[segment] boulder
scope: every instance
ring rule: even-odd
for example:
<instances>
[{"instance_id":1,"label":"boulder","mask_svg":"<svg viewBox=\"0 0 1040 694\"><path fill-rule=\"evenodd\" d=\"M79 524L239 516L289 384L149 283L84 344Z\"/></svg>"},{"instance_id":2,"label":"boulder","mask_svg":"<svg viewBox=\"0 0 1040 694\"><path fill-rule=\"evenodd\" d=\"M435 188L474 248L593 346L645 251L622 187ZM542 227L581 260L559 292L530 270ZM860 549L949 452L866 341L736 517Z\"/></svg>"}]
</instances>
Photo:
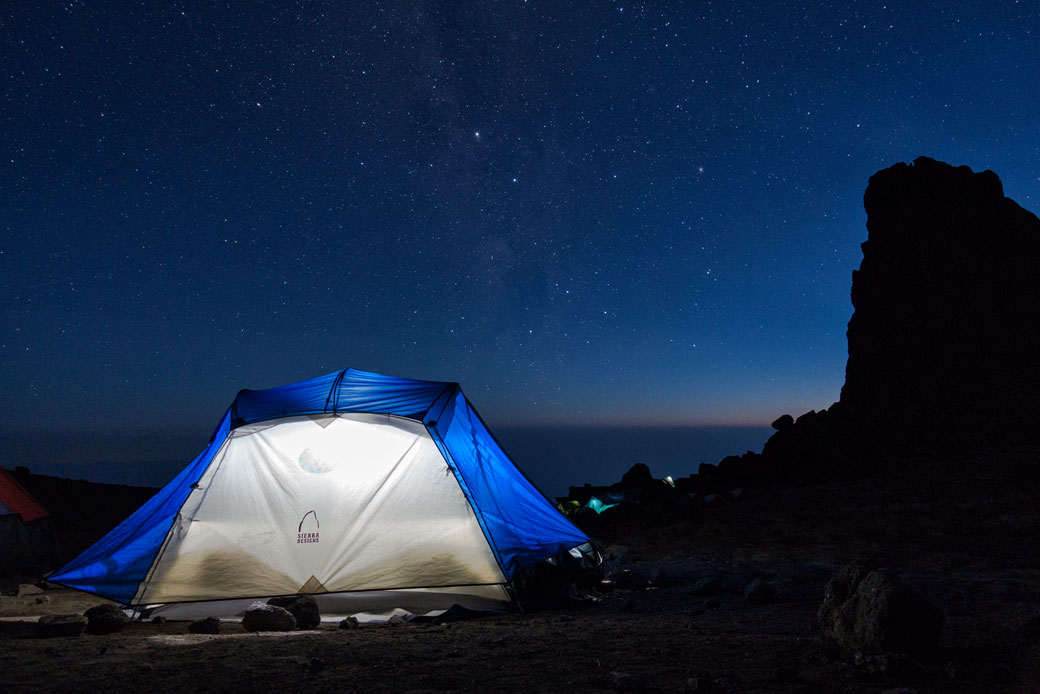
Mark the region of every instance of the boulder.
<instances>
[{"instance_id":1,"label":"boulder","mask_svg":"<svg viewBox=\"0 0 1040 694\"><path fill-rule=\"evenodd\" d=\"M339 624L339 629L346 629L351 630L359 628L359 623L356 617L352 616L348 616L342 620Z\"/></svg>"},{"instance_id":2,"label":"boulder","mask_svg":"<svg viewBox=\"0 0 1040 694\"><path fill-rule=\"evenodd\" d=\"M942 610L893 572L885 569L875 569L864 574L863 564L854 564L847 567L828 584L818 616L825 633L846 649L867 654L890 653L918 653L927 652L935 648L945 620Z\"/></svg>"},{"instance_id":3,"label":"boulder","mask_svg":"<svg viewBox=\"0 0 1040 694\"><path fill-rule=\"evenodd\" d=\"M840 614L841 607L849 600L864 577L870 572L871 568L867 563L861 560L853 560L827 582L824 591L824 599L818 611L818 621L825 632L830 633L835 629L835 623Z\"/></svg>"},{"instance_id":4,"label":"boulder","mask_svg":"<svg viewBox=\"0 0 1040 694\"><path fill-rule=\"evenodd\" d=\"M82 615L88 620L85 630L87 634L99 635L112 633L122 630L131 620L121 608L113 604L102 604L90 608Z\"/></svg>"},{"instance_id":5,"label":"boulder","mask_svg":"<svg viewBox=\"0 0 1040 694\"><path fill-rule=\"evenodd\" d=\"M37 622L36 636L43 638L79 636L87 626L87 619L81 615L73 614L66 614L62 615L42 615Z\"/></svg>"},{"instance_id":6,"label":"boulder","mask_svg":"<svg viewBox=\"0 0 1040 694\"><path fill-rule=\"evenodd\" d=\"M290 631L296 628L296 621L292 614L283 608L255 601L243 614L242 625L245 630L250 632L265 631Z\"/></svg>"},{"instance_id":7,"label":"boulder","mask_svg":"<svg viewBox=\"0 0 1040 694\"><path fill-rule=\"evenodd\" d=\"M296 621L296 629L315 629L321 624L320 612L316 601L311 595L299 595L270 598L266 604L283 608L292 614Z\"/></svg>"}]
</instances>

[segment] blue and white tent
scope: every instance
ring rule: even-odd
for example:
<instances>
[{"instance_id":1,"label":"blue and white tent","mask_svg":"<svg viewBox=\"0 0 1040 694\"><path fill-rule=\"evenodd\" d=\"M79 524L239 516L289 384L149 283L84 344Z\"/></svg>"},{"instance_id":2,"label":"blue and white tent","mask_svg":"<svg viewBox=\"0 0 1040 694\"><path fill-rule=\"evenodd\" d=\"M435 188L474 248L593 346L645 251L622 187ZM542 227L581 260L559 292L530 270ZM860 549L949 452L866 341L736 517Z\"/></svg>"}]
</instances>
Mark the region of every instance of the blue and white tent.
<instances>
[{"instance_id":1,"label":"blue and white tent","mask_svg":"<svg viewBox=\"0 0 1040 694\"><path fill-rule=\"evenodd\" d=\"M419 615L458 604L474 608L497 608L510 603L510 583L527 567L588 542L587 536L565 519L510 461L455 383L412 380L349 369L302 382L265 390L240 392L217 428L208 446L174 479L129 518L48 579L134 607L173 617L235 616L255 600L291 594L314 594L323 613L385 612L396 607Z\"/></svg>"}]
</instances>

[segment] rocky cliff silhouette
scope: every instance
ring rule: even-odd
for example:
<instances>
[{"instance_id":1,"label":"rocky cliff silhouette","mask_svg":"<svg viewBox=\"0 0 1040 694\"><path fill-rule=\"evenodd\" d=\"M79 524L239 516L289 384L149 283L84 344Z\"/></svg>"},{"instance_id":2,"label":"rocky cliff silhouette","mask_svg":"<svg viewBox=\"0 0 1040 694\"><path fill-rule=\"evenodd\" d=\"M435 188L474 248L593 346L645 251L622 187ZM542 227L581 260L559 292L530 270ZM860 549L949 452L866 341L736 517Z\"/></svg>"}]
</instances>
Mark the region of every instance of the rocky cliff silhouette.
<instances>
[{"instance_id":1,"label":"rocky cliff silhouette","mask_svg":"<svg viewBox=\"0 0 1040 694\"><path fill-rule=\"evenodd\" d=\"M991 170L978 173L921 156L911 164L898 164L872 175L864 196L868 235L860 268L852 273L853 313L848 325L848 362L840 400L829 408L795 417L785 414L773 422L774 433L761 452L728 457L716 465L702 464L697 474L674 480L674 495L637 465L622 481L609 487L573 487L563 501L585 505L593 494L617 504L624 500L667 505L696 494L714 495L745 486L872 473L889 460L904 462L918 453L976 447L1040 444L1040 219L1004 196L1001 180Z\"/></svg>"},{"instance_id":2,"label":"rocky cliff silhouette","mask_svg":"<svg viewBox=\"0 0 1040 694\"><path fill-rule=\"evenodd\" d=\"M992 171L976 172L923 157L910 164L898 164L872 175L864 197L868 232L860 268L853 272L852 299L855 311L848 325L848 363L840 400L826 411L808 413L796 420L786 415L773 423L777 431L763 449L763 459L742 464L790 477L808 473L840 472L857 457L889 447L910 448L1026 443L1040 440L1040 219L1004 196L1001 180Z\"/></svg>"}]
</instances>

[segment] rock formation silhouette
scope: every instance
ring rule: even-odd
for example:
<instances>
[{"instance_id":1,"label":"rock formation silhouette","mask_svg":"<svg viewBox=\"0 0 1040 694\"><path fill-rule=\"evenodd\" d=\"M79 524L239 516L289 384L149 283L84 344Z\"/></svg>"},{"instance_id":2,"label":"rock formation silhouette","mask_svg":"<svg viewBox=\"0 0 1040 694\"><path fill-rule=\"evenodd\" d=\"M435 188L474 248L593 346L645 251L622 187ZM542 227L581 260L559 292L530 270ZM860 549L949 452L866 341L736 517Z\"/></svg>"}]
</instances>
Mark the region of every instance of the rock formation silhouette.
<instances>
[{"instance_id":1,"label":"rock formation silhouette","mask_svg":"<svg viewBox=\"0 0 1040 694\"><path fill-rule=\"evenodd\" d=\"M774 433L761 452L726 457L718 465L702 464L697 474L674 480L674 496L713 495L756 484L856 475L875 470L889 459L906 460L906 453L983 446L1040 443L1040 219L1004 196L1001 180L991 170L978 173L921 156L911 164L898 164L872 175L864 196L868 235L860 268L852 273L853 313L848 325L848 362L840 400L829 408L795 417L785 414L773 422ZM599 488L572 488L569 499L583 505L594 495L667 507L669 491L646 470L634 467L620 484Z\"/></svg>"},{"instance_id":2,"label":"rock formation silhouette","mask_svg":"<svg viewBox=\"0 0 1040 694\"><path fill-rule=\"evenodd\" d=\"M901 163L872 175L864 197L868 235L860 268L853 272L852 301L855 309L847 328L849 360L840 400L827 410L778 419L756 468L784 466L788 477L807 472L839 471L852 458L887 447L935 447L1040 442L1040 247L1040 219L1005 197L1000 179L991 171L976 173L921 156L910 165Z\"/></svg>"}]
</instances>

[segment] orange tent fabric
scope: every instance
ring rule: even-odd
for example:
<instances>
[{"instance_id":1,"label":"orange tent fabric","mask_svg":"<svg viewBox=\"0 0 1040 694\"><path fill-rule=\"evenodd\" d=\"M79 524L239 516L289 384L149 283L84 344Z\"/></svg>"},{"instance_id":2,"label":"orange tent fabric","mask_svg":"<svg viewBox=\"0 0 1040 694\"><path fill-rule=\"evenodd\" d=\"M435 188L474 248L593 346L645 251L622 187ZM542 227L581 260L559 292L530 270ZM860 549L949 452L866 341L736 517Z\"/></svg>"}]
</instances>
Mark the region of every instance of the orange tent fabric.
<instances>
[{"instance_id":1,"label":"orange tent fabric","mask_svg":"<svg viewBox=\"0 0 1040 694\"><path fill-rule=\"evenodd\" d=\"M17 514L21 516L22 522L27 523L50 515L8 471L0 466L0 514Z\"/></svg>"}]
</instances>

